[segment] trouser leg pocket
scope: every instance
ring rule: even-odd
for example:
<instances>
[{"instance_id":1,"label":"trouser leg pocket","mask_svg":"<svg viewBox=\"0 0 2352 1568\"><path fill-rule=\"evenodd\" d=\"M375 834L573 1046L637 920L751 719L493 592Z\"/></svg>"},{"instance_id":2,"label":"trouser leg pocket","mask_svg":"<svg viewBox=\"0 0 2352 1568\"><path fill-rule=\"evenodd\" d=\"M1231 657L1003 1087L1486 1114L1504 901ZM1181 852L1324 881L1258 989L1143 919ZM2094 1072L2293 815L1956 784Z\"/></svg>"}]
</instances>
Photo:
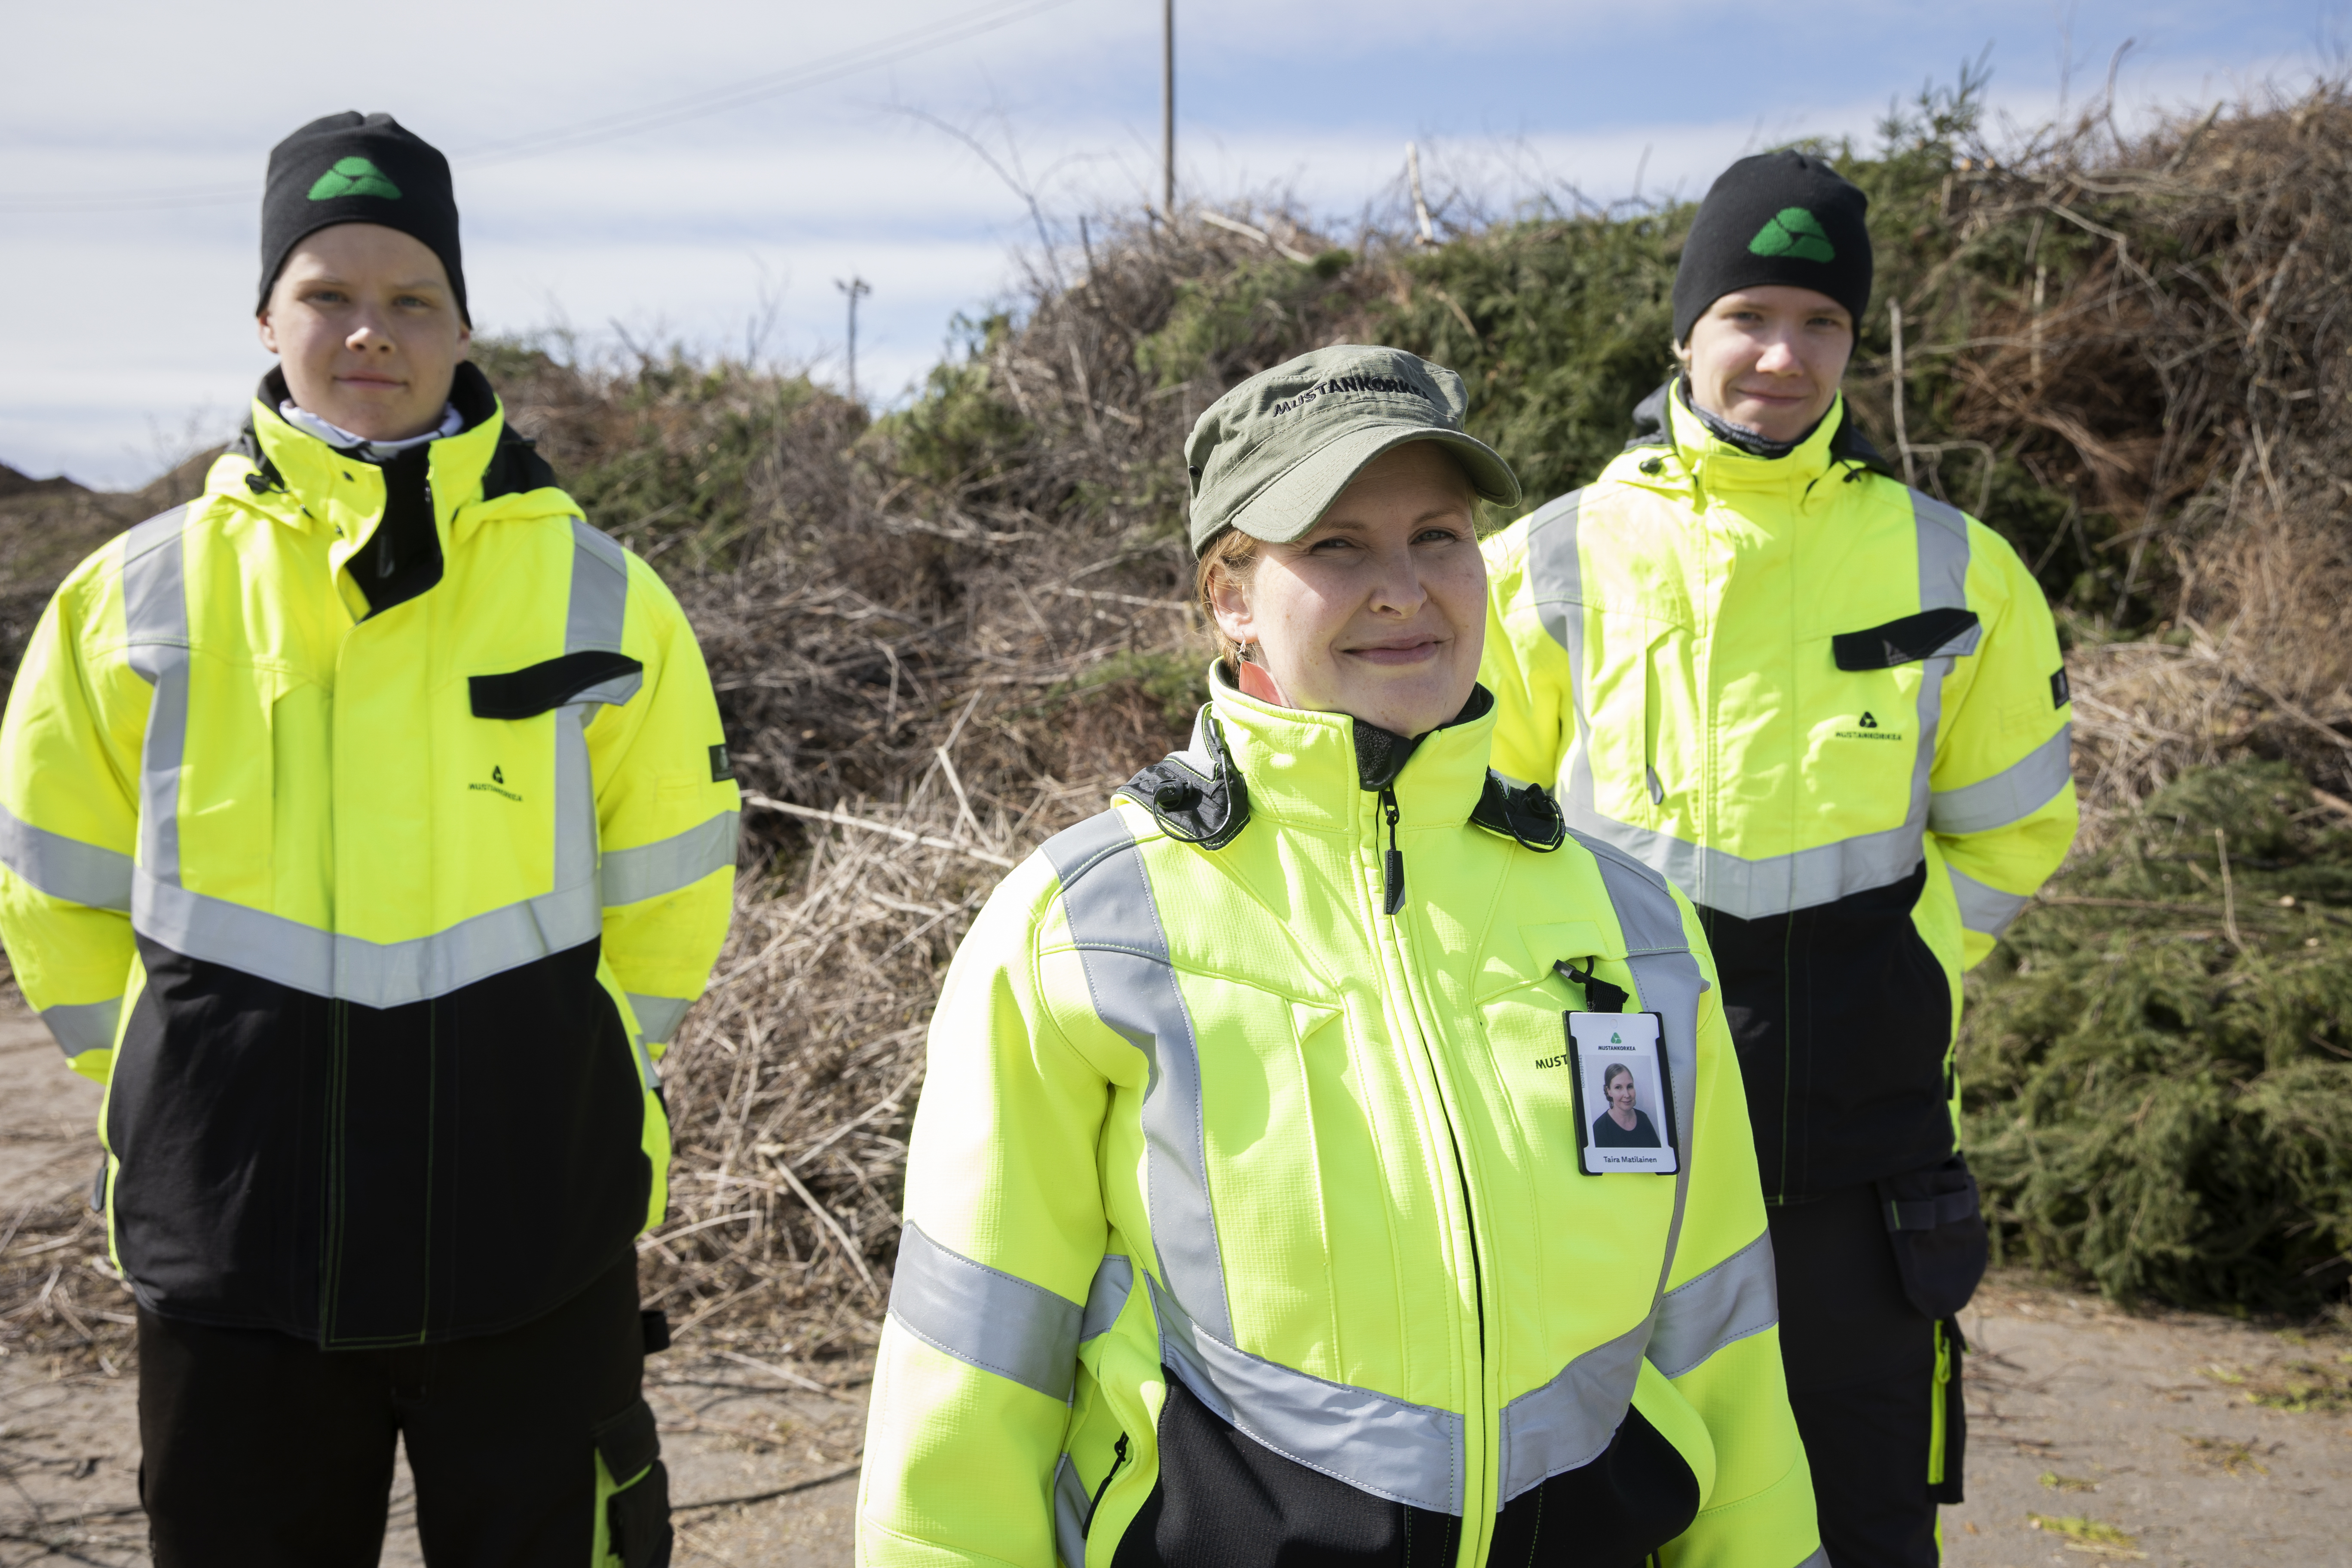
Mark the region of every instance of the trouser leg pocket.
<instances>
[{"instance_id":1,"label":"trouser leg pocket","mask_svg":"<svg viewBox=\"0 0 2352 1568\"><path fill-rule=\"evenodd\" d=\"M620 1415L597 1425L593 1431L596 1474L594 1563L601 1568L668 1568L672 1544L667 1471L660 1460L654 1415L642 1398Z\"/></svg>"}]
</instances>

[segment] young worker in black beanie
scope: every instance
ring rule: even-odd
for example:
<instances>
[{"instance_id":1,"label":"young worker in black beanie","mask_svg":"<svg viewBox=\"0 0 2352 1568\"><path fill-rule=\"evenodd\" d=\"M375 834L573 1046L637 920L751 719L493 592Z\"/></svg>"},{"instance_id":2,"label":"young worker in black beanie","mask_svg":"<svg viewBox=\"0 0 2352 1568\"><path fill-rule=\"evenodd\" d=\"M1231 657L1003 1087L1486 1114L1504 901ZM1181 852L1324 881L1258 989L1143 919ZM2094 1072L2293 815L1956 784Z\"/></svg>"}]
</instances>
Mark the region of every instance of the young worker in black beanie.
<instances>
[{"instance_id":1,"label":"young worker in black beanie","mask_svg":"<svg viewBox=\"0 0 2352 1568\"><path fill-rule=\"evenodd\" d=\"M1686 240L1673 293L1676 377L1635 409L1636 437L1589 487L1549 502L1488 542L1491 622L1482 679L1497 695L1496 769L1557 784L1568 825L1672 879L1699 908L1725 989L1769 1215L1784 1364L1819 1502L1822 1547L1834 1568L1924 1568L1938 1560L1937 1503L1959 1500L1964 1435L1958 1316L1984 1266L1986 1230L1956 1137L1958 1102L1952 1063L1961 980L2063 858L2075 826L2067 689L2051 612L2032 576L1999 534L1941 501L1906 488L1856 427L1838 390L1873 284L1865 196L1816 156L1782 151L1741 160L1711 187ZM1726 1333L1753 1331L1748 1316L1727 1313Z\"/></svg>"},{"instance_id":2,"label":"young worker in black beanie","mask_svg":"<svg viewBox=\"0 0 2352 1568\"><path fill-rule=\"evenodd\" d=\"M456 205L445 159L385 115L341 114L304 126L272 153L264 216L258 325L278 359L199 500L143 523L87 560L61 586L27 646L0 728L0 929L21 984L77 1069L106 1084L104 1198L113 1258L137 1296L142 1499L164 1568L361 1568L380 1557L396 1440L415 1473L422 1550L434 1568L646 1568L669 1559L667 1487L641 1372L667 1333L638 1299L635 1238L665 1213L668 1131L654 1062L706 980L729 920L739 803L712 689L689 626L657 576L583 519L472 363Z\"/></svg>"}]
</instances>

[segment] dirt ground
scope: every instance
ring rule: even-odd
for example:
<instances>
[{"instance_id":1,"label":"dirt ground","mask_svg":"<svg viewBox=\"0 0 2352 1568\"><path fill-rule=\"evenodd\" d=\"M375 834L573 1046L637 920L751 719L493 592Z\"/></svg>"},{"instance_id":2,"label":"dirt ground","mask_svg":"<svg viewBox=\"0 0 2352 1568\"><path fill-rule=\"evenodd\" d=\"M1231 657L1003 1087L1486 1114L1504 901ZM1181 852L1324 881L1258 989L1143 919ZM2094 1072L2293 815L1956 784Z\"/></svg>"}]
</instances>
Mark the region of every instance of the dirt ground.
<instances>
[{"instance_id":1,"label":"dirt ground","mask_svg":"<svg viewBox=\"0 0 2352 1568\"><path fill-rule=\"evenodd\" d=\"M2185 1568L2352 1567L2352 1409L2341 1396L2352 1341L2182 1313L2132 1315L2011 1273L1990 1280L1964 1321L1975 1351L1967 1363L1970 1430L1967 1502L1945 1512L1946 1558L1954 1568L2013 1568L2102 1557ZM847 1564L865 1388L813 1386L810 1368L698 1349L690 1337L649 1363L648 1386L671 1472L681 1564ZM0 1358L0 1568L48 1562L118 1565L144 1560L144 1520L137 1505L135 1377L127 1365L68 1373L24 1355ZM97 1089L66 1071L45 1030L20 1011L0 1012L0 1226L22 1205L87 1186L94 1167ZM420 1564L405 1468L396 1479L384 1563Z\"/></svg>"}]
</instances>

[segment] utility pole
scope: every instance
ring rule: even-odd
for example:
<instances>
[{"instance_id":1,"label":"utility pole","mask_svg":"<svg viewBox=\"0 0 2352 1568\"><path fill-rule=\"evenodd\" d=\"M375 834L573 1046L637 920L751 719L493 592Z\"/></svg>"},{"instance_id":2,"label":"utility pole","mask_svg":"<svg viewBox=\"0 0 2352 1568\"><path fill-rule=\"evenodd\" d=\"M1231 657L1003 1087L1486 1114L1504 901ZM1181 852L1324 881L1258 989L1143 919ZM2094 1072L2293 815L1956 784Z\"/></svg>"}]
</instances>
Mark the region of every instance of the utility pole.
<instances>
[{"instance_id":1,"label":"utility pole","mask_svg":"<svg viewBox=\"0 0 2352 1568\"><path fill-rule=\"evenodd\" d=\"M1163 157L1162 215L1172 225L1174 220L1176 195L1174 25L1174 0L1162 0L1163 24L1162 115Z\"/></svg>"},{"instance_id":2,"label":"utility pole","mask_svg":"<svg viewBox=\"0 0 2352 1568\"><path fill-rule=\"evenodd\" d=\"M846 281L835 279L836 288L847 297L847 366L848 397L853 404L858 401L856 373L856 331L857 304L860 297L871 292L870 285L854 275L852 279Z\"/></svg>"}]
</instances>

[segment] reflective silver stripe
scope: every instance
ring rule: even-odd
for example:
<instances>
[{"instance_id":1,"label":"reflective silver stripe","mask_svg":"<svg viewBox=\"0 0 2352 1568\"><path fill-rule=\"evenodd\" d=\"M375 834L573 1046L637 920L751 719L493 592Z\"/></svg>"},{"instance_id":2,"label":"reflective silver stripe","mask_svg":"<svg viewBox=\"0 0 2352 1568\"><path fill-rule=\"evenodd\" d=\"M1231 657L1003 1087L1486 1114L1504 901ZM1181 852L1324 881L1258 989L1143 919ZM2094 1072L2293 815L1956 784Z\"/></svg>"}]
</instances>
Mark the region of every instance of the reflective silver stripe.
<instances>
[{"instance_id":1,"label":"reflective silver stripe","mask_svg":"<svg viewBox=\"0 0 2352 1568\"><path fill-rule=\"evenodd\" d=\"M1608 1447L1630 1404L1641 1360L1659 1321L1685 1212L1694 1139L1697 1011L1706 984L1689 945L1679 909L1661 874L1615 847L1575 831L1579 843L1593 855L1622 932L1640 1007L1662 1013L1668 1073L1677 1090L1674 1097L1681 1159L1655 1295L1650 1313L1630 1331L1576 1357L1549 1382L1512 1400L1503 1412L1502 1501L1506 1503L1551 1477L1588 1465Z\"/></svg>"},{"instance_id":2,"label":"reflective silver stripe","mask_svg":"<svg viewBox=\"0 0 2352 1568\"><path fill-rule=\"evenodd\" d=\"M1965 929L1998 938L2032 900L2031 895L2012 894L1990 887L1948 863L1946 867Z\"/></svg>"},{"instance_id":3,"label":"reflective silver stripe","mask_svg":"<svg viewBox=\"0 0 2352 1568\"><path fill-rule=\"evenodd\" d=\"M1122 1311L1133 1288L1134 1270L1131 1259L1122 1255L1106 1255L1094 1276L1084 1310L1078 1337L1081 1344L1109 1330Z\"/></svg>"},{"instance_id":4,"label":"reflective silver stripe","mask_svg":"<svg viewBox=\"0 0 2352 1568\"><path fill-rule=\"evenodd\" d=\"M1580 806L1562 796L1564 820L1586 840L1611 844L1668 879L1698 903L1735 918L1751 920L1817 906L1904 879L1919 865L1922 825L1907 821L1894 827L1784 855L1748 859L1715 848L1693 845L1666 831L1638 826L1604 816L1588 803Z\"/></svg>"},{"instance_id":5,"label":"reflective silver stripe","mask_svg":"<svg viewBox=\"0 0 2352 1568\"><path fill-rule=\"evenodd\" d=\"M619 652L622 645L627 591L627 559L623 546L577 517L572 521L574 553L565 640L565 653L594 650Z\"/></svg>"},{"instance_id":6,"label":"reflective silver stripe","mask_svg":"<svg viewBox=\"0 0 2352 1568\"><path fill-rule=\"evenodd\" d=\"M1913 777L1904 821L1895 826L1783 855L1751 858L1687 842L1666 831L1639 826L1608 817L1598 809L1585 737L1591 726L1584 710L1584 626L1578 518L1580 492L1572 492L1529 517L1528 562L1534 597L1544 626L1569 655L1572 729L1559 800L1566 822L1586 838L1612 844L1665 877L1699 904L1736 918L1751 920L1817 906L1900 881L1918 868L1929 819L1929 780L1940 716L1942 684L1956 657L1974 652L1978 638L1963 634L1922 662ZM1944 503L1912 490L1920 609L1965 606L1969 548L1965 515Z\"/></svg>"},{"instance_id":7,"label":"reflective silver stripe","mask_svg":"<svg viewBox=\"0 0 2352 1568\"><path fill-rule=\"evenodd\" d=\"M178 953L226 965L301 991L382 1008L425 1000L581 945L600 934L602 917L593 881L483 913L428 936L383 945L326 931L274 914L194 893L151 877L143 866L133 878L133 929Z\"/></svg>"},{"instance_id":8,"label":"reflective silver stripe","mask_svg":"<svg viewBox=\"0 0 2352 1568\"><path fill-rule=\"evenodd\" d=\"M2048 740L2007 768L1976 784L1931 795L1928 823L1930 830L1941 834L1962 834L1992 830L2021 821L2057 796L2071 779L2071 721Z\"/></svg>"},{"instance_id":9,"label":"reflective silver stripe","mask_svg":"<svg viewBox=\"0 0 2352 1568\"><path fill-rule=\"evenodd\" d=\"M100 909L128 912L130 906L133 857L36 827L0 805L0 861L32 887L53 898Z\"/></svg>"},{"instance_id":10,"label":"reflective silver stripe","mask_svg":"<svg viewBox=\"0 0 2352 1568\"><path fill-rule=\"evenodd\" d=\"M643 678L641 672L628 672L585 689L572 697L571 705L596 706L601 705L620 705L625 703L643 687Z\"/></svg>"},{"instance_id":11,"label":"reflective silver stripe","mask_svg":"<svg viewBox=\"0 0 2352 1568\"><path fill-rule=\"evenodd\" d=\"M1174 973L1139 850L1124 821L1113 811L1081 823L1049 841L1043 850L1061 880L1064 907L1098 1017L1144 1054L1150 1069L1141 1117L1147 1140L1147 1184L1153 1242L1166 1282L1146 1276L1164 1359L1201 1402L1236 1428L1274 1451L1375 1496L1460 1515L1465 1452L1463 1416L1312 1376L1235 1348L1207 1179L1198 1045ZM1100 1271L1089 1307L1105 1305Z\"/></svg>"},{"instance_id":12,"label":"reflective silver stripe","mask_svg":"<svg viewBox=\"0 0 2352 1568\"><path fill-rule=\"evenodd\" d=\"M1528 521L1528 567L1532 596L1540 622L1566 653L1570 666L1568 732L1564 737L1570 772L1560 786L1563 810L1572 826L1598 820L1588 741L1592 727L1585 710L1585 630L1580 537L1580 489L1555 500L1530 515Z\"/></svg>"},{"instance_id":13,"label":"reflective silver stripe","mask_svg":"<svg viewBox=\"0 0 2352 1568\"><path fill-rule=\"evenodd\" d=\"M115 1044L122 1000L120 996L97 1003L57 1005L40 1010L40 1016L66 1056L72 1058L90 1050L111 1049Z\"/></svg>"},{"instance_id":14,"label":"reflective silver stripe","mask_svg":"<svg viewBox=\"0 0 2352 1568\"><path fill-rule=\"evenodd\" d=\"M660 1086L659 1075L646 1040L641 1034L632 1037L631 1044L634 1058L639 1069L642 1088L647 1090L657 1090Z\"/></svg>"},{"instance_id":15,"label":"reflective silver stripe","mask_svg":"<svg viewBox=\"0 0 2352 1568\"><path fill-rule=\"evenodd\" d=\"M648 1043L667 1043L673 1038L677 1029L692 1005L693 998L676 998L628 993L628 999L638 1024L642 1038Z\"/></svg>"},{"instance_id":16,"label":"reflective silver stripe","mask_svg":"<svg viewBox=\"0 0 2352 1568\"><path fill-rule=\"evenodd\" d=\"M1459 1414L1321 1379L1234 1347L1205 1170L1198 1053L1138 846L1117 814L1105 814L1060 835L1045 848L1062 882L1064 905L1098 1016L1145 1054L1150 1070L1144 1110L1151 1222L1163 1269L1193 1280L1145 1278L1165 1363L1212 1412L1273 1451L1378 1497L1459 1516L1466 1491L1465 1418ZM1621 1424L1656 1311L1648 1318L1605 1346L1585 1352L1547 1385L1511 1403L1506 1460L1513 1494L1592 1460ZM1667 1069L1684 1086L1696 1082L1696 1016L1705 984L1672 893L1658 874L1607 845L1591 846L1616 909L1641 1005L1664 1014ZM1683 1160L1657 1289L1663 1294L1686 1203L1689 1159ZM1191 1290L1228 1312L1223 1334L1188 1312ZM1099 1272L1081 1331L1108 1322ZM1692 1095L1676 1096L1681 1147L1692 1147Z\"/></svg>"},{"instance_id":17,"label":"reflective silver stripe","mask_svg":"<svg viewBox=\"0 0 2352 1568\"><path fill-rule=\"evenodd\" d=\"M1067 1401L1074 1387L1081 1308L1053 1291L971 1259L934 1241L910 1221L903 1226L887 1313L914 1336L950 1357L1008 1379L1054 1399Z\"/></svg>"},{"instance_id":18,"label":"reflective silver stripe","mask_svg":"<svg viewBox=\"0 0 2352 1568\"><path fill-rule=\"evenodd\" d=\"M1833 1568L1824 1548L1818 1548L1794 1568Z\"/></svg>"},{"instance_id":19,"label":"reflective silver stripe","mask_svg":"<svg viewBox=\"0 0 2352 1568\"><path fill-rule=\"evenodd\" d=\"M184 505L140 524L124 536L122 579L128 665L154 689L142 747L139 862L150 876L173 886L180 881L178 803L185 753L190 631L184 588L184 532L189 509Z\"/></svg>"},{"instance_id":20,"label":"reflective silver stripe","mask_svg":"<svg viewBox=\"0 0 2352 1568\"><path fill-rule=\"evenodd\" d=\"M1648 1360L1668 1379L1683 1376L1727 1345L1772 1328L1777 1322L1777 1283L1769 1232L1712 1268L1666 1293L1645 1353Z\"/></svg>"},{"instance_id":21,"label":"reflective silver stripe","mask_svg":"<svg viewBox=\"0 0 2352 1568\"><path fill-rule=\"evenodd\" d=\"M1933 658L1954 658L1972 655L1977 649L1982 636L1982 625L1979 623L1969 626L1927 657Z\"/></svg>"},{"instance_id":22,"label":"reflective silver stripe","mask_svg":"<svg viewBox=\"0 0 2352 1568\"><path fill-rule=\"evenodd\" d=\"M1236 1349L1192 1322L1160 1282L1146 1275L1150 1301L1157 1316L1162 1356L1192 1394L1222 1419L1277 1454L1376 1496L1459 1517L1464 1510L1465 1426L1463 1415L1315 1377Z\"/></svg>"},{"instance_id":23,"label":"reflective silver stripe","mask_svg":"<svg viewBox=\"0 0 2352 1568\"><path fill-rule=\"evenodd\" d=\"M1634 1328L1576 1357L1549 1383L1507 1403L1500 1416L1500 1501L1505 1504L1551 1478L1589 1465L1609 1447L1630 1405L1652 1320L1647 1318Z\"/></svg>"},{"instance_id":24,"label":"reflective silver stripe","mask_svg":"<svg viewBox=\"0 0 2352 1568\"><path fill-rule=\"evenodd\" d=\"M1919 609L1967 608L1966 578L1970 558L1967 519L1958 510L1911 489L1916 543ZM1917 705L1917 730L1910 804L1905 826L1917 835L1916 857L1905 869L1906 876L1924 853L1924 837L1929 823L1932 798L1930 782L1940 718L1944 679L1953 668L1953 658L1940 653L1923 661Z\"/></svg>"},{"instance_id":25,"label":"reflective silver stripe","mask_svg":"<svg viewBox=\"0 0 2352 1568\"><path fill-rule=\"evenodd\" d=\"M556 742L554 887L546 894L491 910L425 937L381 944L314 928L266 911L186 890L183 883L177 814L187 737L189 629L183 550L186 508L142 522L124 538L122 579L129 664L154 687L142 757L140 851L126 898L136 931L179 953L223 964L309 993L382 1008L426 999L585 943L601 934L598 828L584 727L600 698L591 694L562 711ZM566 625L567 650L618 648L626 601L626 559L619 544L575 521L573 574Z\"/></svg>"},{"instance_id":26,"label":"reflective silver stripe","mask_svg":"<svg viewBox=\"0 0 2352 1568\"><path fill-rule=\"evenodd\" d=\"M1055 1537L1058 1558L1065 1568L1085 1568L1085 1550L1092 1502L1069 1455L1064 1452L1057 1460L1053 1484Z\"/></svg>"},{"instance_id":27,"label":"reflective silver stripe","mask_svg":"<svg viewBox=\"0 0 2352 1568\"><path fill-rule=\"evenodd\" d=\"M1094 1006L1102 1022L1143 1054L1150 1072L1140 1118L1147 1142L1147 1193L1153 1245L1166 1285L1211 1333L1229 1342L1234 1334L1207 1179L1199 1054L1193 1026L1178 984L1142 860L1129 829L1116 812L1105 812L1053 837L1042 848L1058 876L1071 939L1079 953Z\"/></svg>"},{"instance_id":28,"label":"reflective silver stripe","mask_svg":"<svg viewBox=\"0 0 2352 1568\"><path fill-rule=\"evenodd\" d=\"M602 901L609 908L675 892L735 863L740 812L729 810L671 837L625 849L604 849L601 860Z\"/></svg>"}]
</instances>

